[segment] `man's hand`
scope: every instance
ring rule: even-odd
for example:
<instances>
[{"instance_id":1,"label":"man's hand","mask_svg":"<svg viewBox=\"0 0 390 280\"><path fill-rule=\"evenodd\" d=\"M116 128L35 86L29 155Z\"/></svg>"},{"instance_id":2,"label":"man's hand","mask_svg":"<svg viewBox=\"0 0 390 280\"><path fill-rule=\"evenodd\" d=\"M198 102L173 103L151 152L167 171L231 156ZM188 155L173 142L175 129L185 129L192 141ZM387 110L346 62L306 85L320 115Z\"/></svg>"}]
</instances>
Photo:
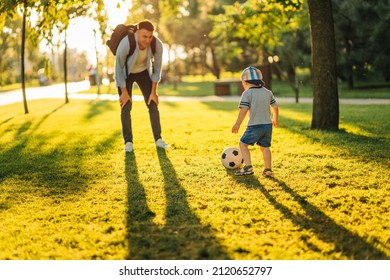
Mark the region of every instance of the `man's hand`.
<instances>
[{"instance_id":1,"label":"man's hand","mask_svg":"<svg viewBox=\"0 0 390 280\"><path fill-rule=\"evenodd\" d=\"M119 99L121 108L123 108L126 104L128 102L132 102L132 100L127 92L121 94Z\"/></svg>"},{"instance_id":2,"label":"man's hand","mask_svg":"<svg viewBox=\"0 0 390 280\"><path fill-rule=\"evenodd\" d=\"M158 95L155 93L151 93L149 99L148 98L148 103L147 103L149 106L152 101L157 105L159 104Z\"/></svg>"}]
</instances>

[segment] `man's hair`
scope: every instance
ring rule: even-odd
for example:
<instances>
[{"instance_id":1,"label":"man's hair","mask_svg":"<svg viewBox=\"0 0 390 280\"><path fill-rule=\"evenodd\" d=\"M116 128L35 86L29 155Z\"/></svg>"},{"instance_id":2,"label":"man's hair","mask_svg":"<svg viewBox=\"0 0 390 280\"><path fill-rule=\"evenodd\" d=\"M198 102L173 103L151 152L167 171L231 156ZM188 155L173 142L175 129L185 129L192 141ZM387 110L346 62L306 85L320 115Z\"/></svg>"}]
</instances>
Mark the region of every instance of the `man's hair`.
<instances>
[{"instance_id":1,"label":"man's hair","mask_svg":"<svg viewBox=\"0 0 390 280\"><path fill-rule=\"evenodd\" d=\"M144 20L138 23L138 28L136 29L145 29L152 32L155 30L155 26L153 24L150 20Z\"/></svg>"}]
</instances>

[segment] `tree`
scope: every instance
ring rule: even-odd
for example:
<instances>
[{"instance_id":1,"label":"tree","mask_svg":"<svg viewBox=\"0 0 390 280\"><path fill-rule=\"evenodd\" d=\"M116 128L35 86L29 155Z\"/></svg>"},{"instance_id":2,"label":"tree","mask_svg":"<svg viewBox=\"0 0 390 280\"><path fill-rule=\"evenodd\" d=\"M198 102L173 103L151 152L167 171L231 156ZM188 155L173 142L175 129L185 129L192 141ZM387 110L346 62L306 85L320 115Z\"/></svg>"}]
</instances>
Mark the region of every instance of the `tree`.
<instances>
[{"instance_id":1,"label":"tree","mask_svg":"<svg viewBox=\"0 0 390 280\"><path fill-rule=\"evenodd\" d=\"M212 22L209 17L209 13L213 7L212 2L206 2L200 3L200 1L193 1L182 8L182 18L180 19L181 25L177 25L175 35L175 41L186 49L188 55L187 58L187 67L193 74L198 68L203 76L207 71L210 71L217 79L220 78L221 69L215 51L216 45L210 37L209 35L212 29Z\"/></svg>"},{"instance_id":2,"label":"tree","mask_svg":"<svg viewBox=\"0 0 390 280\"><path fill-rule=\"evenodd\" d=\"M144 0L142 1L132 1L132 6L130 10L129 19L129 23L133 23L138 22L144 19L148 19L152 21L154 23L158 25L161 17L160 7L164 5L168 5L171 7L173 7L171 2L175 2L174 1L164 0L165 1L153 0Z\"/></svg>"},{"instance_id":3,"label":"tree","mask_svg":"<svg viewBox=\"0 0 390 280\"><path fill-rule=\"evenodd\" d=\"M274 50L274 54L278 56L280 62L278 62L271 64L272 68L277 70L278 75L284 80L286 80L294 91L296 103L299 103L299 99L300 87L303 83L303 81L299 79L297 72L298 68L310 68L310 57L311 53L310 46L310 34L308 20L308 12L307 5L303 5L293 16L288 19L281 35L280 40L280 44L277 44Z\"/></svg>"},{"instance_id":4,"label":"tree","mask_svg":"<svg viewBox=\"0 0 390 280\"><path fill-rule=\"evenodd\" d=\"M313 108L311 128L323 130L338 130L339 120L339 106L336 67L336 55L334 29L331 0L324 0L320 1L314 0L308 0L309 7L311 40L312 60L312 74L313 96Z\"/></svg>"},{"instance_id":5,"label":"tree","mask_svg":"<svg viewBox=\"0 0 390 280\"><path fill-rule=\"evenodd\" d=\"M376 69L381 72L382 76L386 81L390 81L390 68L388 65L388 61L390 61L390 1L385 1L376 0L374 1L366 1L366 2L376 6L372 7L375 12L375 16L371 20L375 21L376 24L373 29L370 38L370 44L371 48L370 52L373 56L373 64Z\"/></svg>"},{"instance_id":6,"label":"tree","mask_svg":"<svg viewBox=\"0 0 390 280\"><path fill-rule=\"evenodd\" d=\"M26 27L27 9L28 7L27 0L23 0L23 17L22 32L22 36L21 55L21 74L22 86L23 102L24 106L25 114L29 113L27 103L26 95L25 76L25 52L26 32Z\"/></svg>"},{"instance_id":7,"label":"tree","mask_svg":"<svg viewBox=\"0 0 390 280\"><path fill-rule=\"evenodd\" d=\"M388 1L374 0L351 0L347 1L332 1L335 26L338 72L338 76L347 82L350 89L354 88L355 79L366 79L371 73L378 77L382 76L384 80L390 80L390 71L387 62L390 58L390 6Z\"/></svg>"},{"instance_id":8,"label":"tree","mask_svg":"<svg viewBox=\"0 0 390 280\"><path fill-rule=\"evenodd\" d=\"M26 96L25 73L25 47L26 39L27 19L32 8L35 6L36 2L35 0L18 0L14 1L4 1L0 2L0 13L4 19L4 13L7 17L11 17L15 13L17 8L20 7L23 13L22 28L21 37L22 35L21 46L21 74L22 90L24 110L25 114L29 113ZM0 27L2 28L5 22L1 22Z\"/></svg>"},{"instance_id":9,"label":"tree","mask_svg":"<svg viewBox=\"0 0 390 280\"><path fill-rule=\"evenodd\" d=\"M107 18L103 12L104 8L104 0L98 0L92 1L84 0L71 1L63 0L44 0L40 1L34 0L17 0L15 1L4 1L0 2L0 18L1 20L0 27L3 28L5 21L5 16L10 17L14 14L18 8L21 8L23 15L22 32L21 55L21 76L23 100L25 113L28 114L28 109L26 97L25 74L25 50L27 23L31 25L31 21L26 20L30 16L31 10L35 9L39 17L35 30L31 35L32 40L34 41L41 36L47 38L50 43L55 27L61 32L66 30L69 24L69 19L78 16L85 15L92 11L92 15L100 24L100 28L103 35L106 25ZM68 103L67 82L66 55L66 41L65 41L64 64L65 93L66 101Z\"/></svg>"},{"instance_id":10,"label":"tree","mask_svg":"<svg viewBox=\"0 0 390 280\"><path fill-rule=\"evenodd\" d=\"M64 48L63 59L65 94L65 103L69 102L67 86L68 79L67 62L67 38L66 33L70 20L76 17L85 16L90 16L99 22L101 34L105 34L105 30L107 25L107 17L104 8L104 0L98 0L92 1L84 0L70 1L64 0L46 0L36 8L39 16L39 20L37 25L38 29L37 36L46 39L48 43L52 42L53 34L53 30L58 30L58 32L64 34Z\"/></svg>"},{"instance_id":11,"label":"tree","mask_svg":"<svg viewBox=\"0 0 390 280\"><path fill-rule=\"evenodd\" d=\"M208 15L212 8L215 1L200 1L196 0L192 1L168 0L163 1L149 0L147 1L140 1L134 2L131 11L131 18L132 22L146 18L150 19L158 25L158 30L159 36L163 41L169 45L169 53L174 53L180 48L185 48L187 55L186 61L192 61L187 64L188 71L194 72L195 69L204 69L200 72L204 73L206 69L210 71L217 77L221 74L214 50L214 46L209 36L212 26L211 22ZM168 69L175 76L178 66L173 67L170 61ZM180 60L176 56L175 59Z\"/></svg>"},{"instance_id":12,"label":"tree","mask_svg":"<svg viewBox=\"0 0 390 280\"><path fill-rule=\"evenodd\" d=\"M298 53L302 53L306 48L301 48L302 37L300 31L303 14L300 4L298 7L292 6L283 6L282 4L270 1L263 1L249 0L241 4L237 1L232 5L227 5L223 6L225 12L216 15L212 17L215 24L212 34L213 39L219 42L218 52L227 64L229 69L241 69L249 64L261 65L268 64L268 59L277 55L281 60L280 64L283 65L286 73L282 75L289 83L293 89L298 100L299 85L296 76L296 68L298 64ZM279 63L274 65L278 67ZM282 73L281 68L279 72ZM234 68L232 64L234 62Z\"/></svg>"},{"instance_id":13,"label":"tree","mask_svg":"<svg viewBox=\"0 0 390 280\"><path fill-rule=\"evenodd\" d=\"M4 22L4 26L0 28L0 86L16 82L16 76L19 76L20 69L19 65L20 61L19 46L18 41L19 35L17 31L22 24L22 19L16 15L12 18L3 18Z\"/></svg>"}]
</instances>

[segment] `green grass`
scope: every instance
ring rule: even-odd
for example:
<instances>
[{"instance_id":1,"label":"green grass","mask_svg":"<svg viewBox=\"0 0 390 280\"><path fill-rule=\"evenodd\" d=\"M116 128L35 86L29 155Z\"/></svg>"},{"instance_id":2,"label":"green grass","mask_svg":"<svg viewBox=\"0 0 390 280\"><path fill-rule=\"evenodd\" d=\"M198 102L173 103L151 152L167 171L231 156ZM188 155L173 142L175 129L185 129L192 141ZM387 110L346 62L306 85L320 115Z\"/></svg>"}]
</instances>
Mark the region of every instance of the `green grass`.
<instances>
[{"instance_id":1,"label":"green grass","mask_svg":"<svg viewBox=\"0 0 390 280\"><path fill-rule=\"evenodd\" d=\"M164 96L197 96L197 97L213 95L214 90L214 86L212 81L198 81L196 80L188 81L182 80L184 81L176 84L176 89L173 84L159 84L158 91L159 95ZM110 83L109 86L100 85L100 93L107 94L118 94L114 83ZM90 89L84 91L81 93L88 93L97 94L98 90L97 86L91 86ZM133 95L142 95L142 94L138 87L135 84L133 91Z\"/></svg>"},{"instance_id":2,"label":"green grass","mask_svg":"<svg viewBox=\"0 0 390 280\"><path fill-rule=\"evenodd\" d=\"M134 154L124 155L117 102L72 100L65 106L61 100L29 101L30 114L23 114L20 103L0 107L0 259L305 259L390 259L390 220L389 180L390 106L374 106L340 105L340 132L310 131L311 104L280 104L280 128L275 129L272 148L275 176L274 180L261 177L262 159L258 148L251 148L255 171L252 177L236 178L231 171L224 170L220 162L220 154L226 146L237 146L239 135L231 134L230 129L237 115L236 103L161 103L160 108L164 139L173 145L167 153L155 148L144 102L135 102L133 110Z\"/></svg>"},{"instance_id":3,"label":"green grass","mask_svg":"<svg viewBox=\"0 0 390 280\"><path fill-rule=\"evenodd\" d=\"M4 85L0 85L0 93L3 92L11 91L16 90L20 90L22 87L21 83L13 83L15 84ZM26 82L26 88L31 87L37 87L39 86L39 82L38 80L34 80L30 82Z\"/></svg>"}]
</instances>

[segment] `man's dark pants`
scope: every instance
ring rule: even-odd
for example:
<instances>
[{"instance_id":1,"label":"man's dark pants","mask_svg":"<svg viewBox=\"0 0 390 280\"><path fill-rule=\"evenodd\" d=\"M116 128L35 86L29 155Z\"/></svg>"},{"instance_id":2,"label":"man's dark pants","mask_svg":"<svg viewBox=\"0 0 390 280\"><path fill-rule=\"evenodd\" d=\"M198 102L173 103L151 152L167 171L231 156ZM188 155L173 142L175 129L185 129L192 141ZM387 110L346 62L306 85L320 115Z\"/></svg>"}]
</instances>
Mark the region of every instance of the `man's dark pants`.
<instances>
[{"instance_id":1,"label":"man's dark pants","mask_svg":"<svg viewBox=\"0 0 390 280\"><path fill-rule=\"evenodd\" d=\"M161 138L161 129L160 118L158 109L157 105L153 101L148 105L147 103L151 93L152 86L152 82L150 78L149 74L147 70L139 73L129 75L126 80L126 87L130 97L132 97L132 93L133 83L136 82L140 89L143 95L145 103L148 107L150 120L155 141ZM125 106L121 110L121 118L123 138L125 143L129 142L133 142L132 126L131 115L130 113L132 109L132 102L127 102ZM118 86L118 91L119 97L121 94L121 90Z\"/></svg>"}]
</instances>

